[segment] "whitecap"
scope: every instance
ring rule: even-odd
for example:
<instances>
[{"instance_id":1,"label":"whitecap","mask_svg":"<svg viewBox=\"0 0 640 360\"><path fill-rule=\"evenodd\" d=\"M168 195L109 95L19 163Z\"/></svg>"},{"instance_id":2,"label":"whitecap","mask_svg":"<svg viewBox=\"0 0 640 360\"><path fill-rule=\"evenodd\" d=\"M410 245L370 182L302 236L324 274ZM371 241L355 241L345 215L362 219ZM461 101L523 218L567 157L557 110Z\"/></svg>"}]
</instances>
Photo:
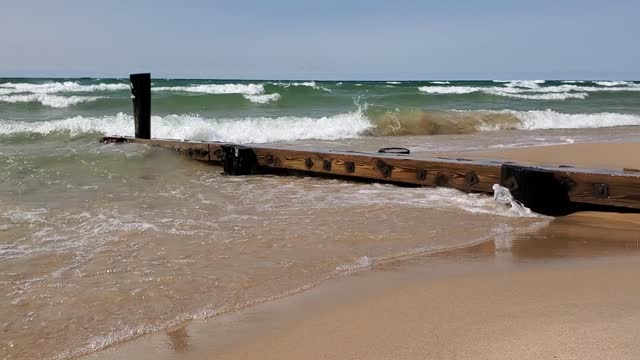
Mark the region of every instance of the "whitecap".
<instances>
[{"instance_id":1,"label":"whitecap","mask_svg":"<svg viewBox=\"0 0 640 360\"><path fill-rule=\"evenodd\" d=\"M130 89L130 85L121 83L110 84L100 83L102 84L82 85L76 82L66 81L68 82L53 82L40 84L22 83L6 83L0 84L0 94L16 94L21 93L44 94L49 94L67 92L86 92L113 91L126 90Z\"/></svg>"},{"instance_id":2,"label":"whitecap","mask_svg":"<svg viewBox=\"0 0 640 360\"><path fill-rule=\"evenodd\" d=\"M481 91L485 88L478 87L458 86L422 86L418 88L419 91L431 94L467 94Z\"/></svg>"},{"instance_id":3,"label":"whitecap","mask_svg":"<svg viewBox=\"0 0 640 360\"><path fill-rule=\"evenodd\" d=\"M264 93L264 84L233 84L205 84L184 86L162 87L156 87L151 90L156 91L163 91L186 92L194 93L215 94L232 94L255 95L259 95Z\"/></svg>"},{"instance_id":4,"label":"whitecap","mask_svg":"<svg viewBox=\"0 0 640 360\"><path fill-rule=\"evenodd\" d=\"M580 93L572 93L568 92L558 93L553 92L544 94L522 94L505 92L497 90L485 91L488 93L500 96L523 99L536 100L556 100L579 99L584 99L590 95L584 92Z\"/></svg>"},{"instance_id":5,"label":"whitecap","mask_svg":"<svg viewBox=\"0 0 640 360\"><path fill-rule=\"evenodd\" d=\"M486 111L489 113L507 113L512 114L521 122L515 126L516 130L560 129L597 128L624 126L636 126L640 125L640 115L613 113L597 113L587 114L583 113L573 114L560 113L549 109L542 111L538 110L524 111L502 110L504 111ZM477 130L482 131L488 131L514 129L513 123L495 124L497 123L485 124L478 125Z\"/></svg>"},{"instance_id":6,"label":"whitecap","mask_svg":"<svg viewBox=\"0 0 640 360\"><path fill-rule=\"evenodd\" d=\"M306 81L302 82L280 82L272 83L273 85L280 86L286 88L293 86L296 87L308 87L312 88L316 90L320 90L328 92L331 92L331 90L325 87L319 85L314 81Z\"/></svg>"},{"instance_id":7,"label":"whitecap","mask_svg":"<svg viewBox=\"0 0 640 360\"><path fill-rule=\"evenodd\" d=\"M0 102L19 103L39 103L45 106L56 108L63 108L82 103L95 101L104 97L96 96L63 96L40 93L41 94L13 95L0 95Z\"/></svg>"},{"instance_id":8,"label":"whitecap","mask_svg":"<svg viewBox=\"0 0 640 360\"><path fill-rule=\"evenodd\" d=\"M602 86L610 87L619 86L626 86L635 85L631 82L623 81L594 81L595 84Z\"/></svg>"},{"instance_id":9,"label":"whitecap","mask_svg":"<svg viewBox=\"0 0 640 360\"><path fill-rule=\"evenodd\" d=\"M254 103L263 104L274 102L279 100L281 96L277 92L272 94L248 95L248 94L243 95L244 98Z\"/></svg>"},{"instance_id":10,"label":"whitecap","mask_svg":"<svg viewBox=\"0 0 640 360\"><path fill-rule=\"evenodd\" d=\"M257 143L309 139L333 140L358 137L374 126L360 109L354 112L318 117L299 117L295 116L267 117L225 118L210 119L188 114L161 117L152 116L152 137L163 138L232 142L241 143ZM60 133L74 136L86 133L100 133L106 135L132 136L134 132L132 116L120 113L114 116L90 117L79 116L63 119L38 122L12 121L0 121L0 135L8 135L22 133L55 134Z\"/></svg>"}]
</instances>

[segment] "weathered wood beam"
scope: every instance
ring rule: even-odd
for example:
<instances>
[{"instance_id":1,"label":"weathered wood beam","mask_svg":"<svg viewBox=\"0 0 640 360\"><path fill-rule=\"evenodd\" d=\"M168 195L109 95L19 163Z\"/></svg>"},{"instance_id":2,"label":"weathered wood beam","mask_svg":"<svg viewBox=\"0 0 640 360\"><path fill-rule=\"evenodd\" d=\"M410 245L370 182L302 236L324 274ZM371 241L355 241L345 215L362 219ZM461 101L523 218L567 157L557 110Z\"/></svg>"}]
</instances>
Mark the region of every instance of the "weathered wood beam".
<instances>
[{"instance_id":1,"label":"weathered wood beam","mask_svg":"<svg viewBox=\"0 0 640 360\"><path fill-rule=\"evenodd\" d=\"M560 214L575 211L577 204L583 204L635 209L640 209L640 173L617 170L588 169L559 167L539 167L523 166L509 162L501 163L492 161L438 158L420 158L408 155L369 153L315 149L262 146L248 146L211 142L184 141L167 139L144 139L113 137L106 137L102 140L109 143L132 142L169 148L181 152L194 159L225 165L225 172L238 175L287 171L303 172L312 175L320 175L413 185L417 186L448 187L470 192L493 193L493 184L500 184L510 189L515 198L535 211L550 214Z\"/></svg>"}]
</instances>

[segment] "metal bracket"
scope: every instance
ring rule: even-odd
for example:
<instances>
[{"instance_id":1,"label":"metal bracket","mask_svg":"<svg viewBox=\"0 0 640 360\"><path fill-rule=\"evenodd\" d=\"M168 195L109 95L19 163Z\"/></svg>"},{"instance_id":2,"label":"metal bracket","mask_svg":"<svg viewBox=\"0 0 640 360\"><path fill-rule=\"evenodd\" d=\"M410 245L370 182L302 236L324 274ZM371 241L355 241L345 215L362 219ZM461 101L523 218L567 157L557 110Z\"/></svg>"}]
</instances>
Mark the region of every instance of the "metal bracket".
<instances>
[{"instance_id":1,"label":"metal bracket","mask_svg":"<svg viewBox=\"0 0 640 360\"><path fill-rule=\"evenodd\" d=\"M265 162L268 164L273 164L274 160L274 158L272 154L268 154L265 159Z\"/></svg>"},{"instance_id":2,"label":"metal bracket","mask_svg":"<svg viewBox=\"0 0 640 360\"><path fill-rule=\"evenodd\" d=\"M345 168L346 172L351 173L353 173L355 170L355 166L354 162L345 162Z\"/></svg>"},{"instance_id":3,"label":"metal bracket","mask_svg":"<svg viewBox=\"0 0 640 360\"><path fill-rule=\"evenodd\" d=\"M390 177L392 174L392 170L393 170L392 166L391 166L387 164L383 161L382 160L378 160L376 163L376 167L382 174L385 178Z\"/></svg>"},{"instance_id":4,"label":"metal bracket","mask_svg":"<svg viewBox=\"0 0 640 360\"><path fill-rule=\"evenodd\" d=\"M417 169L416 172L416 176L417 180L421 181L425 181L427 177L427 170L421 169Z\"/></svg>"},{"instance_id":5,"label":"metal bracket","mask_svg":"<svg viewBox=\"0 0 640 360\"><path fill-rule=\"evenodd\" d=\"M209 151L198 148L189 148L187 151L188 156L200 158L205 157L209 154Z\"/></svg>"},{"instance_id":6,"label":"metal bracket","mask_svg":"<svg viewBox=\"0 0 640 360\"><path fill-rule=\"evenodd\" d=\"M327 159L324 159L323 162L323 170L327 171L331 171L332 165L332 164L331 160Z\"/></svg>"},{"instance_id":7,"label":"metal bracket","mask_svg":"<svg viewBox=\"0 0 640 360\"><path fill-rule=\"evenodd\" d=\"M515 176L511 176L505 180L503 184L509 191L513 193L514 191L518 190L519 186Z\"/></svg>"},{"instance_id":8,"label":"metal bracket","mask_svg":"<svg viewBox=\"0 0 640 360\"><path fill-rule=\"evenodd\" d=\"M310 158L306 158L305 161L305 166L307 169L311 169L313 167L314 163L312 159Z\"/></svg>"},{"instance_id":9,"label":"metal bracket","mask_svg":"<svg viewBox=\"0 0 640 360\"><path fill-rule=\"evenodd\" d=\"M442 172L440 173L438 173L435 179L435 183L437 187L438 186L443 187L448 185L450 178L449 174Z\"/></svg>"},{"instance_id":10,"label":"metal bracket","mask_svg":"<svg viewBox=\"0 0 640 360\"><path fill-rule=\"evenodd\" d=\"M221 150L223 149L217 149L211 154L210 159L213 160L223 160L224 154L225 153Z\"/></svg>"},{"instance_id":11,"label":"metal bracket","mask_svg":"<svg viewBox=\"0 0 640 360\"><path fill-rule=\"evenodd\" d=\"M608 198L609 196L609 189L608 184L600 183L595 183L593 184L592 185L592 195L597 198Z\"/></svg>"},{"instance_id":12,"label":"metal bracket","mask_svg":"<svg viewBox=\"0 0 640 360\"><path fill-rule=\"evenodd\" d=\"M470 187L478 183L479 181L479 179L477 175L474 171L470 171L472 172L467 173L465 177L465 182L466 186Z\"/></svg>"}]
</instances>

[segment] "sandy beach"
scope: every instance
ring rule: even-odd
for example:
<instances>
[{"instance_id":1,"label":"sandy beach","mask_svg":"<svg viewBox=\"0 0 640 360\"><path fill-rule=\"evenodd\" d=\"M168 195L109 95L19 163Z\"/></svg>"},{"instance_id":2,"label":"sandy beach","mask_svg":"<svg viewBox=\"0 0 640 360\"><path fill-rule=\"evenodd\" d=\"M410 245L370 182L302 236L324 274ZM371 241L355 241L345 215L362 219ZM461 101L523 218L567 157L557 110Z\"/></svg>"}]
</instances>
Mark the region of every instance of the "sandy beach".
<instances>
[{"instance_id":1,"label":"sandy beach","mask_svg":"<svg viewBox=\"0 0 640 360\"><path fill-rule=\"evenodd\" d=\"M640 291L636 285L640 259L640 89L638 1L256 1L33 1L7 1L0 14L3 54L0 69L0 360L290 360L559 359L563 360L640 359Z\"/></svg>"},{"instance_id":2,"label":"sandy beach","mask_svg":"<svg viewBox=\"0 0 640 360\"><path fill-rule=\"evenodd\" d=\"M636 142L608 142L606 143L586 143L566 145L558 145L504 149L494 149L487 151L477 151L465 153L466 157L481 159L487 159L503 161L511 161L520 163L540 165L567 165L586 168L599 169L624 169L640 171L640 159L637 155L640 148Z\"/></svg>"},{"instance_id":3,"label":"sandy beach","mask_svg":"<svg viewBox=\"0 0 640 360\"><path fill-rule=\"evenodd\" d=\"M609 230L607 238L566 237L565 226L580 227L583 215L568 217L559 222L557 233L555 223L537 233L517 238L502 238L468 249L417 259L403 263L393 263L327 283L302 294L202 322L195 322L167 332L146 337L94 354L91 359L353 359L535 359L546 358L569 359L631 359L640 355L637 322L640 318L639 291L633 287L635 275L640 269L640 251L637 234L633 242L627 232L638 233L637 218L618 222L618 230Z\"/></svg>"},{"instance_id":4,"label":"sandy beach","mask_svg":"<svg viewBox=\"0 0 640 360\"><path fill-rule=\"evenodd\" d=\"M166 332L143 337L90 355L89 359L365 359L632 359L640 356L640 330L637 326L640 316L639 290L634 287L635 275L640 269L640 214L582 212L554 219L549 225L527 233L499 235L481 244L457 250L389 262L326 282L306 292L205 320L185 323ZM602 167L607 157L616 159L609 167L639 167L638 159L632 155L640 149L640 144L581 144L461 154L478 158L494 158L498 155L535 164L567 163L588 167Z\"/></svg>"}]
</instances>

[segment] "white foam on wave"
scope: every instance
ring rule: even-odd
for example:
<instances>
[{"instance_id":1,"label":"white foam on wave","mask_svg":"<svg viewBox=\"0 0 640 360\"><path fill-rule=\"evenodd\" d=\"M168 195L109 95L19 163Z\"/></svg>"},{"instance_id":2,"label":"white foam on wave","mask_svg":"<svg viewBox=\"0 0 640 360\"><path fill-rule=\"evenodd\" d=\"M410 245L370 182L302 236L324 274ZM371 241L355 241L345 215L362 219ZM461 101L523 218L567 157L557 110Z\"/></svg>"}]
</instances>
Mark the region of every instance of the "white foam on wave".
<instances>
[{"instance_id":1,"label":"white foam on wave","mask_svg":"<svg viewBox=\"0 0 640 360\"><path fill-rule=\"evenodd\" d=\"M40 93L36 94L16 95L0 95L0 102L17 103L39 103L45 106L56 108L64 108L81 103L92 102L104 97L96 96L66 96L52 95L44 93Z\"/></svg>"},{"instance_id":2,"label":"white foam on wave","mask_svg":"<svg viewBox=\"0 0 640 360\"><path fill-rule=\"evenodd\" d=\"M7 218L13 223L41 223L45 222L44 215L49 211L45 208L37 208L35 209L24 210L20 209L13 209L5 212L0 216Z\"/></svg>"},{"instance_id":3,"label":"white foam on wave","mask_svg":"<svg viewBox=\"0 0 640 360\"><path fill-rule=\"evenodd\" d=\"M532 94L524 94L512 93L500 91L486 91L488 93L500 96L515 98L535 100L555 100L578 99L584 99L590 95L586 92L578 93L572 93L568 92L558 93Z\"/></svg>"},{"instance_id":4,"label":"white foam on wave","mask_svg":"<svg viewBox=\"0 0 640 360\"><path fill-rule=\"evenodd\" d=\"M408 189L400 193L393 191L389 191L391 185L374 184L354 191L350 189L349 193L337 193L324 204L328 207L359 205L365 203L369 205L377 204L388 206L400 206L405 207L451 209L461 210L475 214L486 214L505 217L527 217L538 218L544 216L531 212L523 212L496 201L486 195L478 194L469 194L450 188L436 188L426 189L422 188ZM315 203L315 206L322 206L322 203Z\"/></svg>"},{"instance_id":5,"label":"white foam on wave","mask_svg":"<svg viewBox=\"0 0 640 360\"><path fill-rule=\"evenodd\" d=\"M559 113L553 110L537 111L533 111L514 112L522 122L520 130L549 129L564 129L587 128L595 128L625 126L635 126L640 125L640 116L631 114L609 113L579 114L571 114Z\"/></svg>"},{"instance_id":6,"label":"white foam on wave","mask_svg":"<svg viewBox=\"0 0 640 360\"><path fill-rule=\"evenodd\" d=\"M312 139L332 140L358 137L375 127L362 110L321 117L298 117L292 116L207 119L196 115L172 115L164 117L152 116L152 136L160 138L166 138L233 142L244 143L258 143ZM478 131L554 129L596 128L624 126L640 126L640 115L614 113L572 114L561 113L551 110L515 111L511 110L493 111L486 110L485 113L510 114L517 118L519 122L481 122L477 127ZM130 136L134 135L133 118L129 115L120 113L113 116L93 117L78 116L65 119L35 122L0 120L0 135L10 135L24 133L49 134L62 133L74 136L89 133Z\"/></svg>"},{"instance_id":7,"label":"white foam on wave","mask_svg":"<svg viewBox=\"0 0 640 360\"><path fill-rule=\"evenodd\" d=\"M394 85L398 85L402 84L402 82L396 81L387 81L386 84Z\"/></svg>"},{"instance_id":8,"label":"white foam on wave","mask_svg":"<svg viewBox=\"0 0 640 360\"><path fill-rule=\"evenodd\" d=\"M264 93L264 84L201 84L199 85L165 87L155 87L151 89L154 91L163 91L186 92L194 93L215 94L232 94L255 95L259 95Z\"/></svg>"},{"instance_id":9,"label":"white foam on wave","mask_svg":"<svg viewBox=\"0 0 640 360\"><path fill-rule=\"evenodd\" d=\"M560 113L549 109L542 111L538 110L524 111L502 110L504 111L486 111L489 113L506 113L513 114L520 122L515 125L511 123L495 123L479 125L477 130L482 131L489 131L515 129L520 130L557 129L599 128L623 126L640 126L640 115L614 113L572 114Z\"/></svg>"},{"instance_id":10,"label":"white foam on wave","mask_svg":"<svg viewBox=\"0 0 640 360\"><path fill-rule=\"evenodd\" d=\"M493 196L493 200L497 203L510 208L512 212L519 216L526 217L530 216L534 213L528 208L521 203L514 199L508 188L502 186L498 184L493 184L492 188L494 192Z\"/></svg>"},{"instance_id":11,"label":"white foam on wave","mask_svg":"<svg viewBox=\"0 0 640 360\"><path fill-rule=\"evenodd\" d=\"M312 88L316 90L320 90L328 92L331 92L331 90L325 87L319 85L314 81L306 81L302 82L280 82L270 83L273 85L280 86L286 88L293 86L296 87L308 87Z\"/></svg>"},{"instance_id":12,"label":"white foam on wave","mask_svg":"<svg viewBox=\"0 0 640 360\"><path fill-rule=\"evenodd\" d=\"M282 141L311 139L332 140L357 137L374 126L366 117L362 110L353 112L321 117L297 117L293 116L275 117L258 117L209 119L194 115L172 115L164 117L152 116L152 137L166 138L234 142L241 143L260 143ZM14 121L0 121L0 135L9 135L23 133L51 134L56 133L65 133L73 136L85 133L101 133L107 135L117 135L130 136L134 135L133 118L129 115L121 113L114 116L90 117L80 116L59 120L36 122Z\"/></svg>"},{"instance_id":13,"label":"white foam on wave","mask_svg":"<svg viewBox=\"0 0 640 360\"><path fill-rule=\"evenodd\" d=\"M272 94L248 95L248 94L243 95L244 98L252 102L260 104L264 104L277 101L282 97L278 93L274 93Z\"/></svg>"},{"instance_id":14,"label":"white foam on wave","mask_svg":"<svg viewBox=\"0 0 640 360\"><path fill-rule=\"evenodd\" d=\"M432 83L430 84L446 85L450 84L450 82L448 81L433 81L429 83Z\"/></svg>"},{"instance_id":15,"label":"white foam on wave","mask_svg":"<svg viewBox=\"0 0 640 360\"><path fill-rule=\"evenodd\" d=\"M21 93L44 94L50 94L66 92L86 92L109 91L113 91L126 90L130 89L130 85L121 83L111 84L104 84L106 83L87 85L82 85L76 82L66 81L68 82L53 82L40 84L22 83L6 83L0 84L0 94L16 94Z\"/></svg>"},{"instance_id":16,"label":"white foam on wave","mask_svg":"<svg viewBox=\"0 0 640 360\"><path fill-rule=\"evenodd\" d=\"M539 88L541 84L543 84L547 81L543 80L511 80L506 82L504 86L508 87L512 87L527 88L532 89Z\"/></svg>"},{"instance_id":17,"label":"white foam on wave","mask_svg":"<svg viewBox=\"0 0 640 360\"><path fill-rule=\"evenodd\" d=\"M530 81L505 81L503 86L424 86L418 87L419 91L429 94L461 94L482 93L493 95L515 98L538 100L552 100L583 99L589 96L589 92L614 91L640 91L640 85L632 83L628 83L624 86L618 83L607 86L583 86L570 83L554 86L539 86L545 82L542 80L534 80ZM494 82L500 82L495 79Z\"/></svg>"},{"instance_id":18,"label":"white foam on wave","mask_svg":"<svg viewBox=\"0 0 640 360\"><path fill-rule=\"evenodd\" d=\"M366 256L362 256L362 257L355 259L353 263L348 264L344 264L337 266L335 270L337 271L350 272L367 269L373 266L375 262L370 257Z\"/></svg>"},{"instance_id":19,"label":"white foam on wave","mask_svg":"<svg viewBox=\"0 0 640 360\"><path fill-rule=\"evenodd\" d=\"M486 88L477 87L463 86L422 86L417 88L419 91L431 94L467 94L481 91Z\"/></svg>"},{"instance_id":20,"label":"white foam on wave","mask_svg":"<svg viewBox=\"0 0 640 360\"><path fill-rule=\"evenodd\" d=\"M602 86L610 87L619 86L630 86L634 85L634 83L625 81L594 81L595 84Z\"/></svg>"}]
</instances>

